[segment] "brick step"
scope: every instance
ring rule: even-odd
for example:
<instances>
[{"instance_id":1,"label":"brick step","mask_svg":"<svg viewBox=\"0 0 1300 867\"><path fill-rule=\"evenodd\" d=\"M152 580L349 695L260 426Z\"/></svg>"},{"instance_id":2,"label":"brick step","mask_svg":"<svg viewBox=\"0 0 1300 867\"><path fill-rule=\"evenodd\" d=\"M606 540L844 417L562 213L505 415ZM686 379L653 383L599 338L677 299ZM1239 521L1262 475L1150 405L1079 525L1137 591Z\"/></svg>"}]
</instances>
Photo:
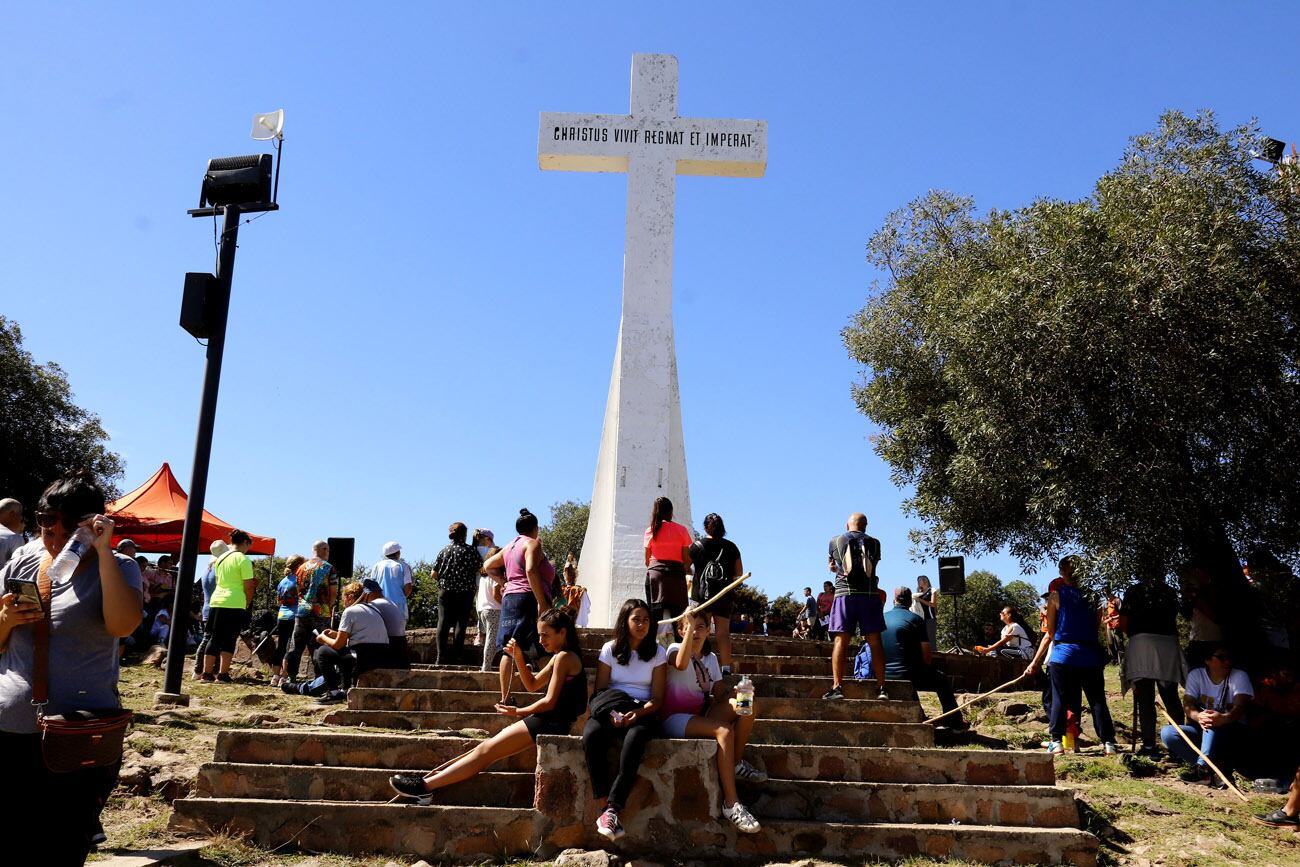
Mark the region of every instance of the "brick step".
<instances>
[{"instance_id":1,"label":"brick step","mask_svg":"<svg viewBox=\"0 0 1300 867\"><path fill-rule=\"evenodd\" d=\"M921 722L925 717L918 703L912 701L846 700L829 702L818 699L794 699L764 698L757 701L759 715L773 718L796 719L883 722ZM500 696L498 691L445 690L433 689L387 689L366 687L351 690L348 695L348 708L352 710L474 712L491 713ZM542 698L539 693L514 693L513 697L520 707Z\"/></svg>"},{"instance_id":2,"label":"brick step","mask_svg":"<svg viewBox=\"0 0 1300 867\"><path fill-rule=\"evenodd\" d=\"M877 746L928 747L934 745L933 727L924 723L866 722L760 718L755 725L752 742L770 744L810 744L826 746ZM470 729L482 730L494 734L514 722L514 718L492 713L362 710L347 709L330 712L324 719L325 724L339 726L359 726L403 730L431 730L454 731ZM574 731L580 731L582 720L574 725Z\"/></svg>"},{"instance_id":3,"label":"brick step","mask_svg":"<svg viewBox=\"0 0 1300 867\"><path fill-rule=\"evenodd\" d=\"M970 824L1029 827L1076 827L1079 819L1072 792L1052 786L1002 786L995 788L981 786L882 782L840 782L797 780L771 780L763 784L742 786L741 798L759 820L776 819L858 823L869 822L946 823L954 821Z\"/></svg>"},{"instance_id":4,"label":"brick step","mask_svg":"<svg viewBox=\"0 0 1300 867\"><path fill-rule=\"evenodd\" d=\"M197 788L198 797L276 800L307 800L388 802L396 796L387 781L394 771L425 773L432 767L398 769L259 764L208 763L200 767ZM488 805L506 807L532 808L536 775L531 771L505 771L489 770L463 782L440 790L437 801L441 805L472 806Z\"/></svg>"},{"instance_id":5,"label":"brick step","mask_svg":"<svg viewBox=\"0 0 1300 867\"><path fill-rule=\"evenodd\" d=\"M833 644L829 641L816 641L779 637L752 636L732 636L732 650L734 654L751 655L812 656L829 658ZM421 634L413 639L408 634L408 644L419 656L421 661L430 661L436 658L436 637ZM581 643L584 650L598 652L603 645L612 639L612 631L583 629L581 633ZM475 659L482 661L481 648L467 645L464 649L466 661L470 658L468 654L473 651Z\"/></svg>"},{"instance_id":6,"label":"brick step","mask_svg":"<svg viewBox=\"0 0 1300 867\"><path fill-rule=\"evenodd\" d=\"M394 670L376 670L362 674L359 684L363 687L499 691L499 677L497 673L465 669L437 670L426 667L419 667L408 671ZM770 697L818 699L831 685L830 676L767 675L754 678L756 697ZM847 699L876 699L876 688L874 682L848 679L842 684ZM911 683L904 681L886 681L886 689L892 700L906 701L916 699ZM594 677L589 667L589 679Z\"/></svg>"},{"instance_id":7,"label":"brick step","mask_svg":"<svg viewBox=\"0 0 1300 867\"><path fill-rule=\"evenodd\" d=\"M408 805L320 801L190 798L175 801L171 828L184 833L224 832L245 837L265 849L291 845L305 851L360 852L468 860L484 856L533 856L551 831L543 815L530 809L452 806L417 807ZM700 834L690 851L699 857L727 857L731 863L783 860L810 854L822 859L897 860L926 856L990 863L1043 863L1093 867L1096 863L1097 839L1076 829L904 823L859 825L817 821L765 821L761 833L743 836L721 821L712 822L714 833ZM633 839L631 833L622 844L644 855L679 856L684 845L673 833ZM554 849L575 846L598 848L603 842L586 823L549 842Z\"/></svg>"},{"instance_id":8,"label":"brick step","mask_svg":"<svg viewBox=\"0 0 1300 867\"><path fill-rule=\"evenodd\" d=\"M745 757L776 779L857 782L880 782L956 784L983 786L1052 786L1055 782L1055 767L1051 757L1042 752L883 747L839 747L750 744Z\"/></svg>"},{"instance_id":9,"label":"brick step","mask_svg":"<svg viewBox=\"0 0 1300 867\"><path fill-rule=\"evenodd\" d=\"M392 770L435 767L472 748L481 741L470 738L361 733L333 728L305 728L274 730L222 730L218 734L214 760L219 763L343 766ZM493 765L496 771L534 771L537 753L531 748Z\"/></svg>"}]
</instances>

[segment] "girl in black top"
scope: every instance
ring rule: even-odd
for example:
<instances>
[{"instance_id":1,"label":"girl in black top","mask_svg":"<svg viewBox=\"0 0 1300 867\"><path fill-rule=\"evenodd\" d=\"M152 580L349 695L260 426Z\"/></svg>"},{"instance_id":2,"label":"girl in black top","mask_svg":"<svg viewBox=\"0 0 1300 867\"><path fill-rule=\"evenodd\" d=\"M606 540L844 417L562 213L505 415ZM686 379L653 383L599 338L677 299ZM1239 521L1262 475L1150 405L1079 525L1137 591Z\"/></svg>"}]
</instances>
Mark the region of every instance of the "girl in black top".
<instances>
[{"instance_id":1,"label":"girl in black top","mask_svg":"<svg viewBox=\"0 0 1300 867\"><path fill-rule=\"evenodd\" d=\"M426 775L398 774L390 777L390 786L400 794L415 798L420 805L431 804L436 789L469 779L499 760L531 748L539 734L568 734L573 724L587 708L587 679L583 668L579 638L569 613L562 609L549 609L537 619L538 638L543 649L553 655L535 676L528 670L522 649L511 639L504 650L513 658L525 690L534 691L547 683L545 697L530 705L518 708L499 703L495 705L496 712L521 719L469 751Z\"/></svg>"},{"instance_id":2,"label":"girl in black top","mask_svg":"<svg viewBox=\"0 0 1300 867\"><path fill-rule=\"evenodd\" d=\"M725 537L726 530L721 515L711 513L704 518L703 527L706 535L692 544L689 550L695 576L694 597L697 603L705 602L733 580L743 574L741 555L737 546ZM706 610L712 614L713 630L716 638L718 659L724 676L732 674L732 644L730 634L730 622L734 607L734 591L730 591ZM721 571L723 583L718 586L705 580L706 568L711 563L716 563L719 569L708 568L708 572Z\"/></svg>"}]
</instances>

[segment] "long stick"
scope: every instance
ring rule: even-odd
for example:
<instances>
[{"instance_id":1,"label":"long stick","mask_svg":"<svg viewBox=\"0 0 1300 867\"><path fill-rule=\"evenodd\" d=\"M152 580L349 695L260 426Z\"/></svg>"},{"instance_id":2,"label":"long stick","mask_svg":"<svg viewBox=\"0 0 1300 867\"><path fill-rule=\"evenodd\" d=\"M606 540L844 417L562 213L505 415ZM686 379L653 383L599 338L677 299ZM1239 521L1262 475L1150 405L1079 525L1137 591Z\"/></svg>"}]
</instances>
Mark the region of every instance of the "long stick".
<instances>
[{"instance_id":1,"label":"long stick","mask_svg":"<svg viewBox=\"0 0 1300 867\"><path fill-rule=\"evenodd\" d=\"M1016 683L1025 678L1025 674L1022 674L1012 680L1005 683L973 698L953 709L930 719L926 722L934 723L943 718L958 712L967 707L992 695L1009 686Z\"/></svg>"},{"instance_id":2,"label":"long stick","mask_svg":"<svg viewBox=\"0 0 1300 867\"><path fill-rule=\"evenodd\" d=\"M1248 798L1238 789L1229 777L1225 775L1191 739L1173 719L1168 712L1163 700L1157 694L1156 702L1167 720L1178 732L1182 738L1193 750L1238 797L1244 802L1248 802Z\"/></svg>"},{"instance_id":3,"label":"long stick","mask_svg":"<svg viewBox=\"0 0 1300 867\"><path fill-rule=\"evenodd\" d=\"M746 572L712 597L700 605L690 609L692 615L699 613L718 600L731 590L752 577L752 573ZM681 617L681 614L676 616L667 618L658 622L657 626L669 625L673 623Z\"/></svg>"}]
</instances>

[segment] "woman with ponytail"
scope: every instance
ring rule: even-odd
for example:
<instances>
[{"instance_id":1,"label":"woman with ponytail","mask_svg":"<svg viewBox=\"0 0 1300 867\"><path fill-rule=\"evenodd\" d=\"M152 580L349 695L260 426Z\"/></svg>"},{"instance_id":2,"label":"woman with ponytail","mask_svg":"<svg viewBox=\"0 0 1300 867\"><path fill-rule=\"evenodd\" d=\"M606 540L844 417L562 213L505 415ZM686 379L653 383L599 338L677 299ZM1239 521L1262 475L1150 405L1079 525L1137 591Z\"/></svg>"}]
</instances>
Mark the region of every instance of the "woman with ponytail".
<instances>
[{"instance_id":1,"label":"woman with ponytail","mask_svg":"<svg viewBox=\"0 0 1300 867\"><path fill-rule=\"evenodd\" d=\"M506 578L495 647L499 654L512 639L527 657L535 659L540 652L535 624L540 614L551 608L555 593L555 569L544 554L539 538L539 523L536 516L524 507L516 521L517 537L504 548L492 555L482 567L487 574L504 567ZM504 702L510 694L512 658L501 653L499 666L501 696Z\"/></svg>"},{"instance_id":2,"label":"woman with ponytail","mask_svg":"<svg viewBox=\"0 0 1300 867\"><path fill-rule=\"evenodd\" d=\"M674 505L667 497L659 497L654 501L650 525L644 533L644 557L647 568L646 593L653 620L657 623L669 617L677 617L687 609L687 590L686 585L687 565L691 563L689 550L693 542L690 532L687 528L672 521Z\"/></svg>"}]
</instances>

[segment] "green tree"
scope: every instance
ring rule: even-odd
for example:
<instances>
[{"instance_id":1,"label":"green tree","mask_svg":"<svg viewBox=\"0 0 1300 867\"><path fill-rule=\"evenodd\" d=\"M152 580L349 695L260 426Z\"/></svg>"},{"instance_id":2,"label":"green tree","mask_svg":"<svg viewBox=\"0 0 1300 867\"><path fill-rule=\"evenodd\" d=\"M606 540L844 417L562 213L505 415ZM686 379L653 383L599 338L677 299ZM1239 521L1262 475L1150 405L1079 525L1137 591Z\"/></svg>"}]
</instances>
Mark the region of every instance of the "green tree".
<instances>
[{"instance_id":1,"label":"green tree","mask_svg":"<svg viewBox=\"0 0 1300 867\"><path fill-rule=\"evenodd\" d=\"M793 592L788 592L771 601L769 612L777 617L782 627L792 630L799 612L803 606L797 601Z\"/></svg>"},{"instance_id":2,"label":"green tree","mask_svg":"<svg viewBox=\"0 0 1300 867\"><path fill-rule=\"evenodd\" d=\"M975 570L966 575L966 592L959 597L939 594L938 625L937 636L941 651L956 646L972 647L977 644L988 645L999 636L1002 625L999 616L1002 609L1009 605L1016 609L1029 628L1031 640L1035 637L1038 625L1037 611L1040 600L1040 592L1023 580L1014 580L1004 585L995 574L986 570ZM986 626L996 630L993 640L989 639Z\"/></svg>"},{"instance_id":3,"label":"green tree","mask_svg":"<svg viewBox=\"0 0 1300 867\"><path fill-rule=\"evenodd\" d=\"M842 336L867 375L853 392L861 411L881 427L874 446L891 467L896 484L914 488L906 508L924 523L912 540L926 556L953 549L975 554L1006 548L1028 565L1079 548L1092 554L1101 581L1122 586L1138 574L1165 575L1181 562L1202 562L1235 610L1223 612L1231 628L1246 632L1252 620L1237 555L1259 547L1293 562L1300 547L1300 393L1300 211L1296 191L1251 161L1260 136L1252 126L1221 131L1209 112L1193 117L1171 111L1152 132L1132 139L1119 166L1099 179L1091 195L1074 202L1042 198L1023 208L978 216L971 200L935 191L890 216L869 242L869 258L889 275Z\"/></svg>"},{"instance_id":4,"label":"green tree","mask_svg":"<svg viewBox=\"0 0 1300 867\"><path fill-rule=\"evenodd\" d=\"M568 554L572 553L575 559L579 558L584 540L590 512L590 504L570 500L557 503L550 507L550 523L540 528L540 540L544 550L558 568L562 567Z\"/></svg>"},{"instance_id":5,"label":"green tree","mask_svg":"<svg viewBox=\"0 0 1300 867\"><path fill-rule=\"evenodd\" d=\"M39 365L23 347L21 330L15 322L0 315L0 455L0 497L18 498L30 515L40 494L54 480L73 471L88 470L112 499L119 494L116 483L124 474L120 457L106 448L108 437L98 416L76 405L65 373L55 361Z\"/></svg>"}]
</instances>

